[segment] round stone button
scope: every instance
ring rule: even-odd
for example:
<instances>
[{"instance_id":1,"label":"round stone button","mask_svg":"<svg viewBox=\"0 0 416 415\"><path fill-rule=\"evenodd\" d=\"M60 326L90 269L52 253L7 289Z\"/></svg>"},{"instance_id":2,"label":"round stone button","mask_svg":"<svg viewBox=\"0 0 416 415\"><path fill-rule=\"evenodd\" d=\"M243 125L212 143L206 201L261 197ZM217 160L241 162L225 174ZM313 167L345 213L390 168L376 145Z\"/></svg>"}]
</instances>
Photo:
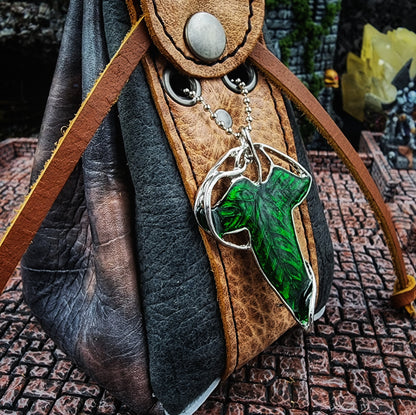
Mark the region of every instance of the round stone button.
<instances>
[{"instance_id":1,"label":"round stone button","mask_svg":"<svg viewBox=\"0 0 416 415\"><path fill-rule=\"evenodd\" d=\"M189 48L194 55L205 62L212 62L216 60L221 56L225 49L226 43L226 35L223 27L219 20L214 16L206 12L199 12L195 14L187 21L185 29L185 39Z\"/></svg>"}]
</instances>

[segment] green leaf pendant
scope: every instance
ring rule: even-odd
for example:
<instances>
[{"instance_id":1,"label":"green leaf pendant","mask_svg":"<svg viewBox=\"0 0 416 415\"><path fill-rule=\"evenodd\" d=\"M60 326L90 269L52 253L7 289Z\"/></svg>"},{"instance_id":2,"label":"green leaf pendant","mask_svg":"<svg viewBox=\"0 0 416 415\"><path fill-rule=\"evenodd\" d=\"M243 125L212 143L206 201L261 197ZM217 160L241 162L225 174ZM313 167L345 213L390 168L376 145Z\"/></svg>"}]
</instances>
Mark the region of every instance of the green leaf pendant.
<instances>
[{"instance_id":1,"label":"green leaf pendant","mask_svg":"<svg viewBox=\"0 0 416 415\"><path fill-rule=\"evenodd\" d=\"M253 144L248 131L244 131L248 144L231 150L212 168L198 192L194 209L199 224L223 244L236 248L251 250L263 275L289 309L297 321L305 328L309 327L313 319L316 296L316 282L312 269L303 256L297 238L293 216L293 210L307 197L311 184L311 176L301 165L285 154L269 146L257 143ZM224 178L231 179L231 183L225 194L215 205L211 206L212 191L216 184ZM244 245L237 245L225 239L227 235L243 231L248 232L249 242ZM243 175L250 163L255 164L259 173L257 182L252 180ZM259 160L259 154L268 161L269 171L266 179L262 180L262 167ZM230 158L234 158L234 169L225 172L219 168ZM291 170L274 163L271 154L284 161Z\"/></svg>"}]
</instances>

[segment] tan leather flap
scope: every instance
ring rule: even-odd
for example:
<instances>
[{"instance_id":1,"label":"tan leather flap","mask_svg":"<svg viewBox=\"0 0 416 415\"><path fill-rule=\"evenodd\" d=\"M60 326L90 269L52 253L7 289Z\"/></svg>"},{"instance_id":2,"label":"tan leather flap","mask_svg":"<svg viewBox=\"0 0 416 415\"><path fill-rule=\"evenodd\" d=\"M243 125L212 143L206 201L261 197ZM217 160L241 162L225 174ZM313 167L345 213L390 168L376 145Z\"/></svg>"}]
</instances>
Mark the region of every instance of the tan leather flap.
<instances>
[{"instance_id":1,"label":"tan leather flap","mask_svg":"<svg viewBox=\"0 0 416 415\"><path fill-rule=\"evenodd\" d=\"M141 0L141 5L148 28L153 41L163 55L173 64L189 75L202 78L220 77L230 72L246 60L261 35L264 16L264 0ZM205 62L196 56L185 39L185 28L190 18L200 12L209 13L219 21L225 31L225 49L219 57L211 62Z\"/></svg>"}]
</instances>

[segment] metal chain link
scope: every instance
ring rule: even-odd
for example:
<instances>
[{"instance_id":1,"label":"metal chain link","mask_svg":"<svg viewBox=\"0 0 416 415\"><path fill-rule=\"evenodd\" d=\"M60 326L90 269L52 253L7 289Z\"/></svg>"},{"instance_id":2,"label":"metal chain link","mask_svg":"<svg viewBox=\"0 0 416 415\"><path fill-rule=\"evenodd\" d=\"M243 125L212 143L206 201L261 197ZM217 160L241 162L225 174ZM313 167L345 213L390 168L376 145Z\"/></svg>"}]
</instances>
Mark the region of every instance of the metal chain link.
<instances>
[{"instance_id":1,"label":"metal chain link","mask_svg":"<svg viewBox=\"0 0 416 415\"><path fill-rule=\"evenodd\" d=\"M241 131L246 128L248 131L252 131L252 124L253 119L251 114L252 110L250 106L250 99L248 96L248 91L245 82L240 80L241 79L236 79L231 81L237 85L240 91L243 96L243 102L245 106L245 110L246 116L245 120L246 122L246 126L240 126L239 130L236 132L230 127L226 128L223 121L219 120L216 114L212 111L211 107L205 100L202 95L196 96L196 92L186 88L182 91L190 98L195 100L202 105L204 111L208 113L211 119L215 122L218 127L224 131L229 135L233 135L237 139L241 141L243 137Z\"/></svg>"}]
</instances>

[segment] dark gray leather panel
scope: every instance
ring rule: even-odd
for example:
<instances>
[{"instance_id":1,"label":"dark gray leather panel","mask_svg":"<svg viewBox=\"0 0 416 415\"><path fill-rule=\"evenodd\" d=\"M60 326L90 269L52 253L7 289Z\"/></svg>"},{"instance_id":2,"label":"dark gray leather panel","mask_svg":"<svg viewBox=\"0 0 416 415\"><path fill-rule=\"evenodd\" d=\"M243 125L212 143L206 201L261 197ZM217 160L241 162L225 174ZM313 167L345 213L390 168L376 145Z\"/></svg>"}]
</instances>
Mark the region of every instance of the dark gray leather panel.
<instances>
[{"instance_id":1,"label":"dark gray leather panel","mask_svg":"<svg viewBox=\"0 0 416 415\"><path fill-rule=\"evenodd\" d=\"M141 275L141 286L145 319L149 348L151 382L156 395L163 403L166 410L172 414L180 413L188 404L206 390L216 378L221 377L225 358L225 348L221 320L216 299L216 291L212 273L193 213L174 159L155 108L142 69L138 68L121 94L118 104L122 131L130 170L135 190L135 205L137 253ZM108 10L106 27L109 46L112 54L121 41L128 26L128 20L123 22L117 5L121 2L105 0Z\"/></svg>"},{"instance_id":2,"label":"dark gray leather panel","mask_svg":"<svg viewBox=\"0 0 416 415\"><path fill-rule=\"evenodd\" d=\"M320 310L326 305L330 292L333 279L334 269L334 255L333 246L323 208L319 195L315 180L313 180L312 186L307 198L308 207L317 251L319 275L319 283L318 302L316 306L316 313L319 314ZM290 103L286 99L286 105L293 130L296 145L298 160L313 176L313 172L311 168L303 141L299 131L293 109Z\"/></svg>"},{"instance_id":3,"label":"dark gray leather panel","mask_svg":"<svg viewBox=\"0 0 416 415\"><path fill-rule=\"evenodd\" d=\"M23 262L24 294L27 301L47 332L73 360L96 380L139 413L161 413L161 408L152 395L149 379L147 351L137 287L137 273L134 257L131 208L132 189L120 136L116 109L103 123L48 215L25 256ZM35 170L42 167L59 135L61 127L67 125L79 106L81 83L84 96L108 60L103 28L101 0L72 0L69 12L60 56L40 138Z\"/></svg>"}]
</instances>

